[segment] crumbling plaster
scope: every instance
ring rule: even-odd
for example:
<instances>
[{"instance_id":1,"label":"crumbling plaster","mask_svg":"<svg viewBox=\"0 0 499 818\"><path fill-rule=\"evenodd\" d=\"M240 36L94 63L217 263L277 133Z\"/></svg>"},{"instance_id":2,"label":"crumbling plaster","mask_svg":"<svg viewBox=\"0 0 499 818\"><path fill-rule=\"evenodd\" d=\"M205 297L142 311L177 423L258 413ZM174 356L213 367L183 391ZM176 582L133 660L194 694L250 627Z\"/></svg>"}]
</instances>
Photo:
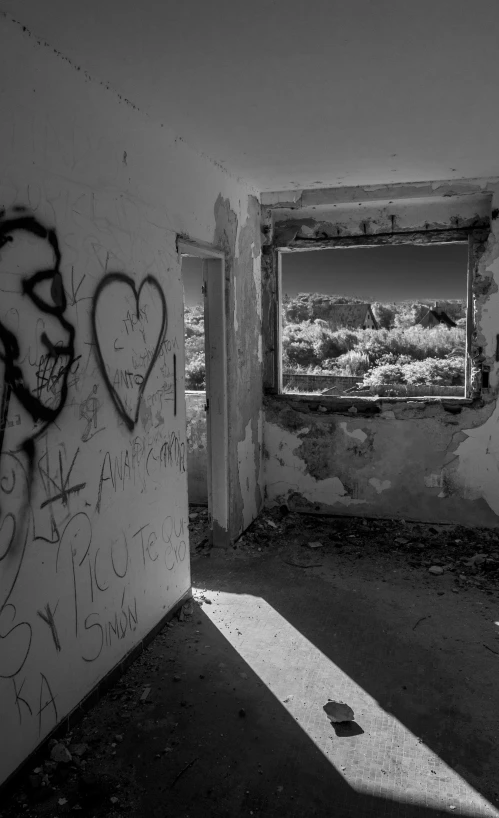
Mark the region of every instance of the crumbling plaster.
<instances>
[{"instance_id":1,"label":"crumbling plaster","mask_svg":"<svg viewBox=\"0 0 499 818\"><path fill-rule=\"evenodd\" d=\"M229 200L219 196L215 205L215 228L213 244L224 251L225 259L227 319L229 461L230 529L231 538L237 537L250 523L261 507L263 501L261 456L263 435L263 426L261 418L262 392L260 239L260 206L256 196L249 196L240 220L231 206Z\"/></svg>"},{"instance_id":2,"label":"crumbling plaster","mask_svg":"<svg viewBox=\"0 0 499 818\"><path fill-rule=\"evenodd\" d=\"M275 248L314 245L314 241L340 236L369 235L490 225L490 234L478 259L473 283L475 328L472 349L482 348L483 363L490 371L489 387L474 402L409 400L356 402L349 413L350 403L346 397L342 401L266 394L264 426L266 502L270 504L285 502L306 510L439 521L457 521L473 525L499 526L499 364L496 360L497 335L499 331L499 225L498 221L499 187L496 179L463 181L458 185L449 182L327 191L303 191L291 198L289 193L263 195L265 256L275 258ZM266 342L265 354L269 354L271 340Z\"/></svg>"}]
</instances>

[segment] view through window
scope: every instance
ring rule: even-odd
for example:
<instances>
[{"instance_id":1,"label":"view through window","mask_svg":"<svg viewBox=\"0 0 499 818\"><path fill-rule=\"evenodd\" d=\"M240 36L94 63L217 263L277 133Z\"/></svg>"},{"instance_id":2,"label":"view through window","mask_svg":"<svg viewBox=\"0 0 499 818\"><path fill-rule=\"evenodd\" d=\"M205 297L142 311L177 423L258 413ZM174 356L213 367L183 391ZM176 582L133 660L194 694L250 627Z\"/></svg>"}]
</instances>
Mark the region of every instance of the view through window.
<instances>
[{"instance_id":1,"label":"view through window","mask_svg":"<svg viewBox=\"0 0 499 818\"><path fill-rule=\"evenodd\" d=\"M415 245L405 244L343 248L307 252L281 253L282 367L284 392L319 393L326 395L391 396L464 396L465 377L468 247L465 243Z\"/></svg>"},{"instance_id":2,"label":"view through window","mask_svg":"<svg viewBox=\"0 0 499 818\"><path fill-rule=\"evenodd\" d=\"M203 259L192 256L184 256L182 262L182 275L184 291L184 320L185 342L185 389L192 391L205 391L206 387L205 374L205 340L204 317L204 298L202 290L203 282Z\"/></svg>"}]
</instances>

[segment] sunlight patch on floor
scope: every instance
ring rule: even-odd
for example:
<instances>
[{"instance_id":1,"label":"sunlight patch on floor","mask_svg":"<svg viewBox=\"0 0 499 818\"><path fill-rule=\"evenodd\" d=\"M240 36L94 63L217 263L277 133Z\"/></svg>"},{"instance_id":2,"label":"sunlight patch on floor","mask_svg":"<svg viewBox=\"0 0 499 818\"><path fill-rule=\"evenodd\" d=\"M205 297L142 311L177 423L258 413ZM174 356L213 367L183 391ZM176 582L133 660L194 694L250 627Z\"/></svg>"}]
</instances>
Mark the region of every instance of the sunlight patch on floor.
<instances>
[{"instance_id":1,"label":"sunlight patch on floor","mask_svg":"<svg viewBox=\"0 0 499 818\"><path fill-rule=\"evenodd\" d=\"M203 610L227 640L265 684L353 789L362 793L432 808L449 810L450 814L458 815L465 811L467 816L499 816L499 812L403 724L385 710L357 684L298 631L262 598L245 594L238 594L193 588L193 596L199 600L206 594L212 601L211 605L203 604ZM357 735L337 736L322 708L329 698L347 703L354 711L356 724L361 728Z\"/></svg>"}]
</instances>

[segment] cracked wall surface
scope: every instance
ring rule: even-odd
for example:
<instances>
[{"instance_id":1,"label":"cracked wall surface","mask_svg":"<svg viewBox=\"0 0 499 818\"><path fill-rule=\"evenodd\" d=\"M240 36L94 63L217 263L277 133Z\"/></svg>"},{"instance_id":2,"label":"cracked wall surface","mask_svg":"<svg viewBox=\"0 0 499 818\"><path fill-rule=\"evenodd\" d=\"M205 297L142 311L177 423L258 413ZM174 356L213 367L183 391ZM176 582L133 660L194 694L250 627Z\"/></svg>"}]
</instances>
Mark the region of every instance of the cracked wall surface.
<instances>
[{"instance_id":1,"label":"cracked wall surface","mask_svg":"<svg viewBox=\"0 0 499 818\"><path fill-rule=\"evenodd\" d=\"M300 397L266 395L264 433L266 502L270 504L286 502L297 508L318 512L455 522L491 526L499 526L499 418L498 414L499 364L496 360L497 334L499 330L499 224L498 220L499 186L496 179L430 184L297 192L292 201L287 194L264 194L263 201L266 269L271 268L276 246L327 246L328 238L446 229L491 225L486 243L478 248L473 284L474 333L471 347L489 373L489 384L473 402L397 400L392 402L381 399L366 402ZM272 386L271 367L266 363L267 383ZM272 354L273 336L266 346L266 357Z\"/></svg>"}]
</instances>

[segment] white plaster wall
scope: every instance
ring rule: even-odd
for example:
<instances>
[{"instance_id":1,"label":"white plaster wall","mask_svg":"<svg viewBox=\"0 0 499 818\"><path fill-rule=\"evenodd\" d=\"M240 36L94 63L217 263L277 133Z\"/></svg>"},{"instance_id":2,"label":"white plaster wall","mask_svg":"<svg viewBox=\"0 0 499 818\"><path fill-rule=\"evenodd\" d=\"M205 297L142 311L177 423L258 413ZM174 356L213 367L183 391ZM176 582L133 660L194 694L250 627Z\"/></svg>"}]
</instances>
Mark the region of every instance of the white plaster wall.
<instances>
[{"instance_id":1,"label":"white plaster wall","mask_svg":"<svg viewBox=\"0 0 499 818\"><path fill-rule=\"evenodd\" d=\"M12 333L0 340L0 389L5 397L13 365L19 365L27 390L23 397L18 382L7 407L0 463L0 716L4 752L0 753L0 781L6 778L28 754L174 605L190 587L188 546L181 274L174 241L179 231L206 242L214 240L214 203L220 193L234 204L240 224L246 220L248 189L130 105L20 28L0 16L0 212L0 236L7 231L0 253L0 326ZM54 369L42 333L55 345L67 345L74 332L74 354L59 358ZM62 299L51 237L57 241L61 256L59 270L67 298ZM8 220L26 218L35 231L6 227ZM23 292L23 278L31 280L40 302ZM52 270L49 278L31 278L42 270ZM6 353L6 337L20 345ZM129 280L106 278L112 273L126 274ZM20 448L27 441L32 445L32 457ZM37 411L50 420L35 422ZM92 312L95 316L96 337L92 331Z\"/></svg>"},{"instance_id":2,"label":"white plaster wall","mask_svg":"<svg viewBox=\"0 0 499 818\"><path fill-rule=\"evenodd\" d=\"M267 399L264 430L266 499L272 504L294 497L296 502L312 503L327 512L461 522L473 525L499 526L499 417L498 413L499 365L496 359L497 334L499 330L499 184L496 178L446 182L303 191L294 195L284 192L264 195L262 199L269 209L266 215L285 232L291 221L290 234L303 222L310 233L324 221L346 233L359 234L368 221L368 233L382 232L389 229L391 214L398 230L423 229L426 223L449 227L492 215L491 229L486 248L479 262L474 288L477 345L482 346L486 366L490 367L490 388L483 391L482 400L462 408L461 414L452 414L435 405L412 401L381 404L380 415L355 414L347 419L337 409L331 413L311 412L309 407L290 398Z\"/></svg>"}]
</instances>

